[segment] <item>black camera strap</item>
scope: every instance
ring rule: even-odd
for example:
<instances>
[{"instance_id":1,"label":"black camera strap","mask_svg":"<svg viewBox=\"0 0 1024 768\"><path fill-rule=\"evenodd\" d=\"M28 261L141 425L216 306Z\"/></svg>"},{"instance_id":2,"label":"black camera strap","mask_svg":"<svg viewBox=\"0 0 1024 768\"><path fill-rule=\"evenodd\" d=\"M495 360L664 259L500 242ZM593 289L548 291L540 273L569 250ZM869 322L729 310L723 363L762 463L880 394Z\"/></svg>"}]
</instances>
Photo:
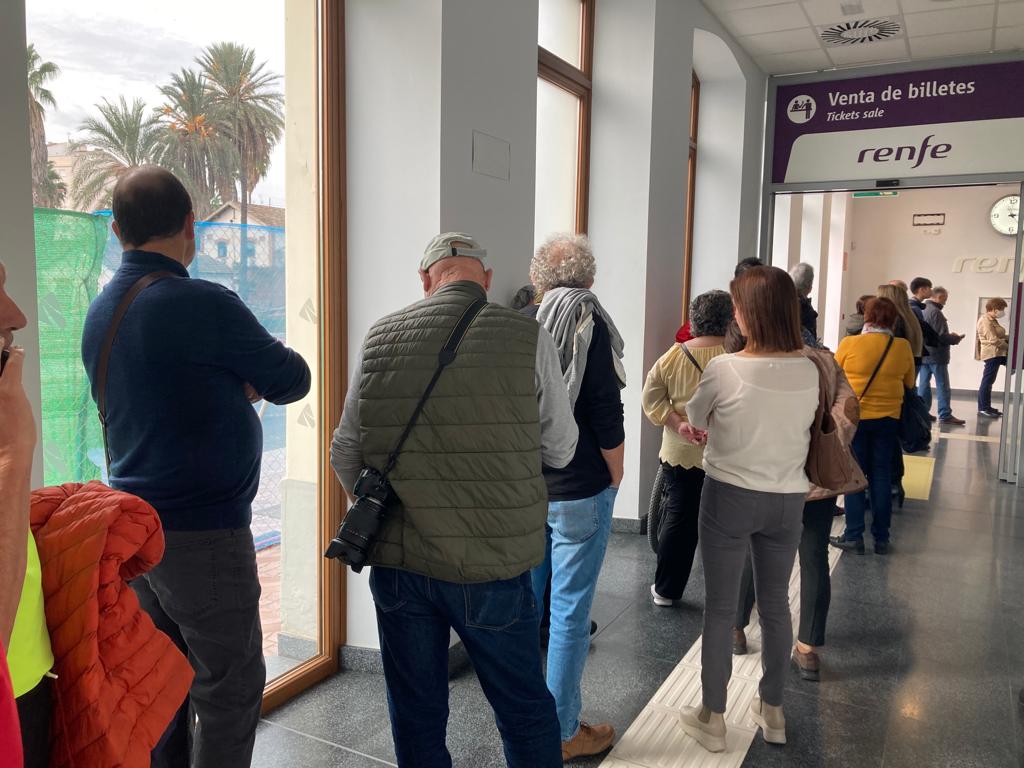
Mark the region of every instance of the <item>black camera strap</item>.
<instances>
[{"instance_id":1,"label":"black camera strap","mask_svg":"<svg viewBox=\"0 0 1024 768\"><path fill-rule=\"evenodd\" d=\"M401 451L420 417L425 406L445 368L455 360L460 346L468 330L478 315L487 304L485 300L477 299L469 305L451 332L448 338L438 355L438 365L396 446L389 456L387 464L383 471L383 478L386 479L395 466Z\"/></svg>"}]
</instances>

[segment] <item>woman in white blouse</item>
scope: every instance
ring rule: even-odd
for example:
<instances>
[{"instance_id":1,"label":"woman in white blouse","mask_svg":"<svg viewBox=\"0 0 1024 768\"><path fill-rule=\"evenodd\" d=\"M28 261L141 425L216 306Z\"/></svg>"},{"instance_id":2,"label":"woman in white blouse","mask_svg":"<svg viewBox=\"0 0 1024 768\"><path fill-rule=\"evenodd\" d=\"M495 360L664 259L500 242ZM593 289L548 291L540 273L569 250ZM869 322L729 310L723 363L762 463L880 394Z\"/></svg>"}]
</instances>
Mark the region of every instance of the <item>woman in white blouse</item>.
<instances>
[{"instance_id":1,"label":"woman in white blouse","mask_svg":"<svg viewBox=\"0 0 1024 768\"><path fill-rule=\"evenodd\" d=\"M730 284L738 328L747 341L743 352L713 358L687 408L689 425L684 436L696 443L706 442L703 464L706 474L700 510L699 533L706 588L702 657L703 706L684 708L680 715L683 728L709 751L724 751L726 694L732 667L731 633L746 551L752 554L763 641L763 677L750 716L761 728L767 742L786 743L782 698L792 644L788 586L801 534L804 499L810 486L805 470L812 422L817 407L819 379L816 365L802 354L798 295L787 273L771 266L746 270Z\"/></svg>"}]
</instances>

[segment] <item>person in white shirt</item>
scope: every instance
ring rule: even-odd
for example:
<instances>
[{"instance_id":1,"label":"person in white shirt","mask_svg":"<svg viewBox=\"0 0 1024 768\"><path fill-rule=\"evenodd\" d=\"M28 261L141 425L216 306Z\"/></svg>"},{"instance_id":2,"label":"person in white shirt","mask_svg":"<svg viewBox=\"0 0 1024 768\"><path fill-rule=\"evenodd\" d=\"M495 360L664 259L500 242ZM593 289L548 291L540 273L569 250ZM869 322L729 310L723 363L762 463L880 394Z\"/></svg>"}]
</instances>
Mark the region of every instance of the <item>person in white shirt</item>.
<instances>
[{"instance_id":1,"label":"person in white shirt","mask_svg":"<svg viewBox=\"0 0 1024 768\"><path fill-rule=\"evenodd\" d=\"M818 403L819 376L815 364L802 354L799 301L793 282L781 268L759 266L741 273L730 285L737 324L747 343L742 352L713 358L687 408L687 440L706 444L703 463L706 475L699 516L699 534L706 588L702 657L703 707L685 707L679 716L683 729L710 751L724 751L726 742L725 712L727 687L732 669L731 632L746 552L752 553L763 642L764 674L750 714L770 743L786 743L782 698L792 644L788 586L801 535L804 498L810 486L805 470L812 423Z\"/></svg>"}]
</instances>

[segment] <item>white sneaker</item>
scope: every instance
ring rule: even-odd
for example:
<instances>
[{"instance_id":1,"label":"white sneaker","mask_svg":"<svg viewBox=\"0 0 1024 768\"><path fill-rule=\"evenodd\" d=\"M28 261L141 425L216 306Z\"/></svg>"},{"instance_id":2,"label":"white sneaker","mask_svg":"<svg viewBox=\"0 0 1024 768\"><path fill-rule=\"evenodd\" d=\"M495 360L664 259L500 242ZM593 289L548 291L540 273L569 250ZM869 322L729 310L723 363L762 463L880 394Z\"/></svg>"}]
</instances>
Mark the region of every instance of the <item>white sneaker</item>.
<instances>
[{"instance_id":1,"label":"white sneaker","mask_svg":"<svg viewBox=\"0 0 1024 768\"><path fill-rule=\"evenodd\" d=\"M674 604L674 600L660 596L655 589L655 585L652 584L650 590L655 606L670 607Z\"/></svg>"},{"instance_id":2,"label":"white sneaker","mask_svg":"<svg viewBox=\"0 0 1024 768\"><path fill-rule=\"evenodd\" d=\"M769 743L783 745L787 743L785 720L782 706L765 705L759 696L755 696L750 709L750 714L755 723L762 729L764 740Z\"/></svg>"},{"instance_id":3,"label":"white sneaker","mask_svg":"<svg viewBox=\"0 0 1024 768\"><path fill-rule=\"evenodd\" d=\"M723 714L711 712L702 707L684 707L677 715L684 731L710 752L724 752L726 748L726 727ZM707 723L700 718L707 717Z\"/></svg>"}]
</instances>

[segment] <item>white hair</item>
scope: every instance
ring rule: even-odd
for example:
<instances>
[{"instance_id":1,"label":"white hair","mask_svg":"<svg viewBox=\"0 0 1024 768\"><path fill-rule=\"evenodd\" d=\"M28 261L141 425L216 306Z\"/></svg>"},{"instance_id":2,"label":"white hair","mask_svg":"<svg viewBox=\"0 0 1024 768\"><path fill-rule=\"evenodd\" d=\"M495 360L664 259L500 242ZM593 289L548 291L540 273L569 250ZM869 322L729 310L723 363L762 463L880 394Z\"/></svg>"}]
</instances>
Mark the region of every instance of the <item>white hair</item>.
<instances>
[{"instance_id":1,"label":"white hair","mask_svg":"<svg viewBox=\"0 0 1024 768\"><path fill-rule=\"evenodd\" d=\"M586 288L591 285L596 273L596 265L590 241L585 235L559 233L549 236L537 250L531 262L530 271L530 279L539 294L558 287L579 288Z\"/></svg>"},{"instance_id":2,"label":"white hair","mask_svg":"<svg viewBox=\"0 0 1024 768\"><path fill-rule=\"evenodd\" d=\"M812 265L805 263L800 263L791 268L790 275L800 296L807 296L811 291L813 286L814 276L814 269Z\"/></svg>"}]
</instances>

